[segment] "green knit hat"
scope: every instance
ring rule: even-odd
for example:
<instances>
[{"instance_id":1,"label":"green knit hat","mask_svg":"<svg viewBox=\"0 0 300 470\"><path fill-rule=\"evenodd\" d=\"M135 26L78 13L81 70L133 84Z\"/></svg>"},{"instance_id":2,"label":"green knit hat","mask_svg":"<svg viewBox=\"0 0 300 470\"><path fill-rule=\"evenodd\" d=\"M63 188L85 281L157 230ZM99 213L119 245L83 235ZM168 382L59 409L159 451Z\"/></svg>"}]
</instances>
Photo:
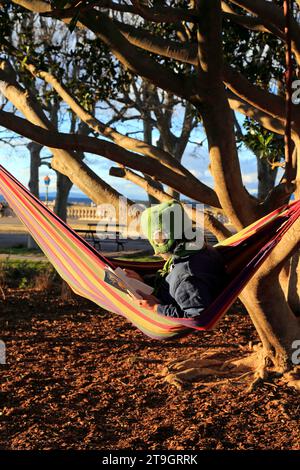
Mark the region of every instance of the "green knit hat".
<instances>
[{"instance_id":1,"label":"green knit hat","mask_svg":"<svg viewBox=\"0 0 300 470\"><path fill-rule=\"evenodd\" d=\"M144 234L149 240L154 250L155 254L162 254L172 252L172 250L177 244L187 240L184 236L184 230L188 226L192 227L191 221L187 216L181 204L175 200L170 200L170 201L162 203L146 209L142 214L141 219L141 228Z\"/></svg>"}]
</instances>

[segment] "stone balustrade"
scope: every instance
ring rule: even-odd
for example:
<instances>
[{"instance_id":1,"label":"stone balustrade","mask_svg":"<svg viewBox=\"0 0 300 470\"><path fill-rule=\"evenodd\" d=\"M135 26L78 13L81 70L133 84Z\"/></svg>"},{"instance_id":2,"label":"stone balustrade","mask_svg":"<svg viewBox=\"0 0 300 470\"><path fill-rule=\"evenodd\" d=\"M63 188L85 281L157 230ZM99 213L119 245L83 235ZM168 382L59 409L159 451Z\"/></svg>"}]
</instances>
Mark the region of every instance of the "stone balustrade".
<instances>
[{"instance_id":1,"label":"stone balustrade","mask_svg":"<svg viewBox=\"0 0 300 470\"><path fill-rule=\"evenodd\" d=\"M86 206L82 205L72 205L67 207L67 217L71 219L79 219L94 220L98 218L97 215L97 207Z\"/></svg>"}]
</instances>

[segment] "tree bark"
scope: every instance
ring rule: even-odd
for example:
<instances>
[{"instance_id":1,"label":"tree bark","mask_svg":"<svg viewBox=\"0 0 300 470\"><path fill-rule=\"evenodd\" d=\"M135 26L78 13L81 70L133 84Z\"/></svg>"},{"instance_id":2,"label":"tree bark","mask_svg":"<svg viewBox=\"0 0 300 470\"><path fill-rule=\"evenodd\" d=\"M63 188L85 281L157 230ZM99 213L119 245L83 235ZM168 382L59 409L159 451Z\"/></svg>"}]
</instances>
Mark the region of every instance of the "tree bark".
<instances>
[{"instance_id":1,"label":"tree bark","mask_svg":"<svg viewBox=\"0 0 300 470\"><path fill-rule=\"evenodd\" d=\"M297 252L290 261L290 267L288 287L287 294L287 300L290 307L296 316L300 317L300 256Z\"/></svg>"},{"instance_id":2,"label":"tree bark","mask_svg":"<svg viewBox=\"0 0 300 470\"><path fill-rule=\"evenodd\" d=\"M34 142L30 142L27 146L30 153L30 178L28 186L32 194L39 198L39 168L41 163L40 154L42 147L41 145ZM27 248L30 249L35 248L39 248L35 241L29 233L27 239Z\"/></svg>"},{"instance_id":3,"label":"tree bark","mask_svg":"<svg viewBox=\"0 0 300 470\"><path fill-rule=\"evenodd\" d=\"M264 350L266 363L259 366L272 366L278 372L283 373L293 367L291 360L293 351L293 342L300 339L300 328L299 321L293 313L285 298L284 293L279 283L278 276L274 274L261 278L257 276L251 281L241 295L241 299L247 309L261 340Z\"/></svg>"},{"instance_id":4,"label":"tree bark","mask_svg":"<svg viewBox=\"0 0 300 470\"><path fill-rule=\"evenodd\" d=\"M38 199L39 197L39 168L41 163L40 154L42 147L41 145L34 142L30 142L27 146L28 149L30 153L30 173L29 188L32 194L34 194Z\"/></svg>"},{"instance_id":5,"label":"tree bark","mask_svg":"<svg viewBox=\"0 0 300 470\"><path fill-rule=\"evenodd\" d=\"M73 184L68 177L59 172L56 172L57 176L57 190L54 208L54 211L62 220L67 221L67 205L69 194Z\"/></svg>"},{"instance_id":6,"label":"tree bark","mask_svg":"<svg viewBox=\"0 0 300 470\"><path fill-rule=\"evenodd\" d=\"M153 128L151 116L151 109L150 105L151 93L151 88L145 80L143 84L142 99L143 109L142 113L143 123L143 131L144 141L147 145L152 146L152 138ZM159 189L163 189L161 183L155 181L146 174L144 174L144 178ZM148 193L148 198L150 205L155 204L159 202L152 194Z\"/></svg>"},{"instance_id":7,"label":"tree bark","mask_svg":"<svg viewBox=\"0 0 300 470\"><path fill-rule=\"evenodd\" d=\"M258 192L257 196L259 200L263 201L274 187L276 178L278 171L277 167L272 169L272 167L266 158L261 158L258 156L256 156L257 161L258 177Z\"/></svg>"}]
</instances>

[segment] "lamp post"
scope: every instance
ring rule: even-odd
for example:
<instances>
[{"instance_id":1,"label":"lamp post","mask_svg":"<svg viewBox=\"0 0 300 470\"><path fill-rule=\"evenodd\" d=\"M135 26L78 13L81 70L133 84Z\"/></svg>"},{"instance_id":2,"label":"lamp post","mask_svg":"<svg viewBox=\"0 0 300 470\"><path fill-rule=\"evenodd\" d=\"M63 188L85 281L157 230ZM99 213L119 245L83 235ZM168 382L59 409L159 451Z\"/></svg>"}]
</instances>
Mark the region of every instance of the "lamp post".
<instances>
[{"instance_id":1,"label":"lamp post","mask_svg":"<svg viewBox=\"0 0 300 470\"><path fill-rule=\"evenodd\" d=\"M49 187L51 180L49 176L47 176L49 175L45 176L44 181L46 188L46 206L48 206L48 195Z\"/></svg>"}]
</instances>

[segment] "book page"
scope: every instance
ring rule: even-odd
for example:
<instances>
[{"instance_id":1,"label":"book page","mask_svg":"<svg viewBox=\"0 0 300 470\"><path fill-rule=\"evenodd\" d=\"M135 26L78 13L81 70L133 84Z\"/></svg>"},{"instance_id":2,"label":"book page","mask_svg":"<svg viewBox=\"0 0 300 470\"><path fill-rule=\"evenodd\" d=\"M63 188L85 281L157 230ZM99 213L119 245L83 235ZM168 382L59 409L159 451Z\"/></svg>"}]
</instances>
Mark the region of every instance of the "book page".
<instances>
[{"instance_id":1,"label":"book page","mask_svg":"<svg viewBox=\"0 0 300 470\"><path fill-rule=\"evenodd\" d=\"M131 293L138 299L142 299L142 295L138 294L137 290L138 291L139 291L143 294L150 295L153 291L153 287L152 287L145 283L141 281L131 278L127 276L124 270L118 267L114 271L114 272L122 281L126 286L130 292Z\"/></svg>"}]
</instances>

